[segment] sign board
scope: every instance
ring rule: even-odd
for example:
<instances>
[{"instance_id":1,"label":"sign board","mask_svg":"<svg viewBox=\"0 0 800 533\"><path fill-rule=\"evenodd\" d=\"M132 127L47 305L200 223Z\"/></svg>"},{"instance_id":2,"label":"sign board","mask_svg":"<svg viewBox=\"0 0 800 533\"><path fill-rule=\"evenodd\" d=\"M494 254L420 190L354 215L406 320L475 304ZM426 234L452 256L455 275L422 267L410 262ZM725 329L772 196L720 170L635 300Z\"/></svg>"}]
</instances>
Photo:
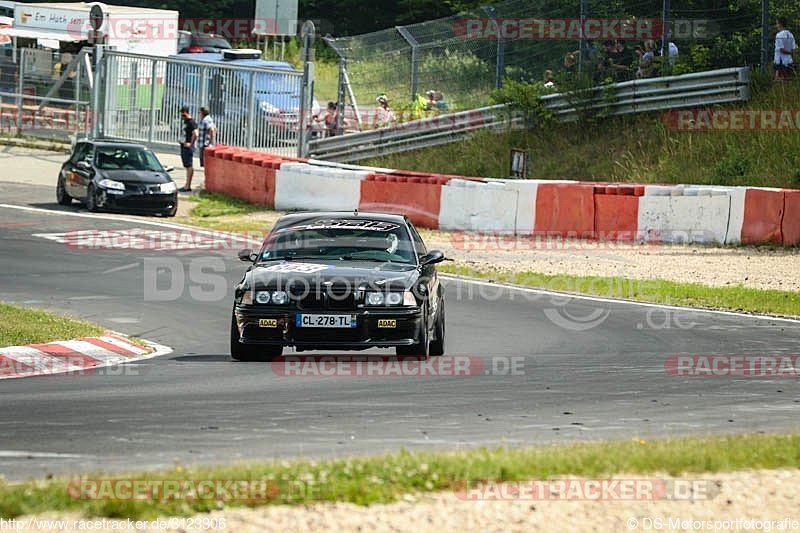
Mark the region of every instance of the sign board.
<instances>
[{"instance_id":1,"label":"sign board","mask_svg":"<svg viewBox=\"0 0 800 533\"><path fill-rule=\"evenodd\" d=\"M530 160L529 152L527 150L515 149L511 149L510 158L510 170L509 174L511 177L522 178L529 178L531 173Z\"/></svg>"},{"instance_id":2,"label":"sign board","mask_svg":"<svg viewBox=\"0 0 800 533\"><path fill-rule=\"evenodd\" d=\"M99 4L94 4L91 8L89 14L89 22L91 27L94 31L98 31L103 26L104 16L102 8Z\"/></svg>"},{"instance_id":3,"label":"sign board","mask_svg":"<svg viewBox=\"0 0 800 533\"><path fill-rule=\"evenodd\" d=\"M79 31L85 27L88 23L86 10L82 10L51 8L44 8L33 5L20 4L16 4L14 16L14 27L21 28L31 28L46 29L64 31Z\"/></svg>"},{"instance_id":4,"label":"sign board","mask_svg":"<svg viewBox=\"0 0 800 533\"><path fill-rule=\"evenodd\" d=\"M298 32L298 0L256 0L255 11L254 26L253 33L258 35L279 36L295 36Z\"/></svg>"}]
</instances>

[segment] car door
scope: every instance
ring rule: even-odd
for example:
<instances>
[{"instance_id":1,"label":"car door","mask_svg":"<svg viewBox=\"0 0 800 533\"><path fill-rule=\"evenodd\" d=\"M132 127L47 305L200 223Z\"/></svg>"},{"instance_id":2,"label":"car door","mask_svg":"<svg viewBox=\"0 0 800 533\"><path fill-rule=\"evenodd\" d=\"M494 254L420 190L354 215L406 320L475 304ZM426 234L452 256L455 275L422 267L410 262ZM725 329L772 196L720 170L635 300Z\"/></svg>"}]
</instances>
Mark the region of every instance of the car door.
<instances>
[{"instance_id":1,"label":"car door","mask_svg":"<svg viewBox=\"0 0 800 533\"><path fill-rule=\"evenodd\" d=\"M85 156L89 143L81 142L82 143L77 143L70 157L62 168L62 177L64 181L65 189L70 196L76 198L80 197L78 183L79 177L75 170L77 170L76 165L78 161L82 160Z\"/></svg>"},{"instance_id":2,"label":"car door","mask_svg":"<svg viewBox=\"0 0 800 533\"><path fill-rule=\"evenodd\" d=\"M94 162L95 146L90 143L86 143L85 148L79 156L74 164L75 186L75 194L70 195L79 198L85 198L87 195L88 187L95 175Z\"/></svg>"}]
</instances>

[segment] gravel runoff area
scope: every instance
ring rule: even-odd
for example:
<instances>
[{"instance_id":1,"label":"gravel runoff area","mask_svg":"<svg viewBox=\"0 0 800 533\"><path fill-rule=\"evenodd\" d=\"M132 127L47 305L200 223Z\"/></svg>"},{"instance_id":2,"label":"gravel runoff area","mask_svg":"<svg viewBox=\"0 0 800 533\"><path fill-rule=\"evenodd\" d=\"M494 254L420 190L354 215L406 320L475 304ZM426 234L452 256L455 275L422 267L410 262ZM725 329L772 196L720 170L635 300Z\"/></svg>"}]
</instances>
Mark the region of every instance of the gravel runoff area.
<instances>
[{"instance_id":1,"label":"gravel runoff area","mask_svg":"<svg viewBox=\"0 0 800 533\"><path fill-rule=\"evenodd\" d=\"M462 532L471 531L501 532L561 531L584 532L607 531L800 531L800 470L761 470L726 473L687 474L676 478L665 475L621 475L610 478L619 481L619 485L605 484L607 499L585 498L592 481L584 478L558 478L569 481L569 489L550 499L532 498L499 501L470 500L452 493L409 495L397 503L364 507L350 504L328 503L305 506L270 506L258 508L235 508L194 517L198 522L224 519L225 527L217 530L244 533L299 531L422 532ZM679 499L646 499L650 491L641 491L645 498L634 500L618 487L634 484L640 487L667 487L666 492L677 495ZM137 531L201 531L174 523L179 527L151 527ZM58 530L25 528L33 517L19 517L17 523L24 526L16 531L54 531ZM81 520L76 515L53 515L37 517L40 526L43 519ZM86 531L77 523L61 531ZM119 531L135 531L123 528Z\"/></svg>"},{"instance_id":2,"label":"gravel runoff area","mask_svg":"<svg viewBox=\"0 0 800 533\"><path fill-rule=\"evenodd\" d=\"M572 240L540 239L522 236L517 237L454 232L428 231L424 236L429 247L441 249L458 264L480 269L493 268L509 272L529 271L552 275L566 275L631 278L636 279L658 279L715 286L742 286L750 288L800 291L800 248L711 246L701 245L640 244Z\"/></svg>"}]
</instances>

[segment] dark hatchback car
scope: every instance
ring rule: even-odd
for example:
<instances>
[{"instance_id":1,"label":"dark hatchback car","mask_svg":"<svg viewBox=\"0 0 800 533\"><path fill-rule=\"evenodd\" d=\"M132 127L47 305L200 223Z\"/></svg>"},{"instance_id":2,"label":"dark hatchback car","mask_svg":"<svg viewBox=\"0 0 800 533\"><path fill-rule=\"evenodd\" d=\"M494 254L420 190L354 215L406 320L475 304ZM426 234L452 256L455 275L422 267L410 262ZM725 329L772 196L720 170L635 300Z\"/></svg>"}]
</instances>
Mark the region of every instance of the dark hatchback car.
<instances>
[{"instance_id":1,"label":"dark hatchback car","mask_svg":"<svg viewBox=\"0 0 800 533\"><path fill-rule=\"evenodd\" d=\"M445 259L442 252L427 250L421 237L407 217L400 215L369 213L318 212L289 214L280 218L258 251L243 250L238 254L241 260L253 263L236 287L230 335L232 357L237 360L269 360L282 354L284 346L293 346L297 350L361 350L371 348L395 348L398 355L430 356L444 354L445 316L444 294L435 265Z\"/></svg>"},{"instance_id":2,"label":"dark hatchback car","mask_svg":"<svg viewBox=\"0 0 800 533\"><path fill-rule=\"evenodd\" d=\"M195 53L209 53L220 52L232 49L231 45L224 37L210 33L191 33L187 31L180 31L178 41L178 54Z\"/></svg>"},{"instance_id":3,"label":"dark hatchback car","mask_svg":"<svg viewBox=\"0 0 800 533\"><path fill-rule=\"evenodd\" d=\"M58 177L56 192L58 204L70 205L73 199L83 202L89 211L104 209L158 214L169 217L175 216L178 204L177 186L152 151L141 145L109 141L86 141L77 143L69 159L63 164Z\"/></svg>"}]
</instances>

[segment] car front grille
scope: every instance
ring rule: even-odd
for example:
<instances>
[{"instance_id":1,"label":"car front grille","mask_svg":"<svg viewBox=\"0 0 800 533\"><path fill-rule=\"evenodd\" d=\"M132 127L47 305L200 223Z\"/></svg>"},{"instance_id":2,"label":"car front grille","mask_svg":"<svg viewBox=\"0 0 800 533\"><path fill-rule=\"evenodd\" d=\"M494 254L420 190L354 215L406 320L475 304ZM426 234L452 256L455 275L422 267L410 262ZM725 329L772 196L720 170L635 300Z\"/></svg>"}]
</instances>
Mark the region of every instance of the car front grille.
<instances>
[{"instance_id":1,"label":"car front grille","mask_svg":"<svg viewBox=\"0 0 800 533\"><path fill-rule=\"evenodd\" d=\"M323 290L292 290L292 299L299 310L356 310L356 300L354 292L350 288L342 287L333 287Z\"/></svg>"}]
</instances>

